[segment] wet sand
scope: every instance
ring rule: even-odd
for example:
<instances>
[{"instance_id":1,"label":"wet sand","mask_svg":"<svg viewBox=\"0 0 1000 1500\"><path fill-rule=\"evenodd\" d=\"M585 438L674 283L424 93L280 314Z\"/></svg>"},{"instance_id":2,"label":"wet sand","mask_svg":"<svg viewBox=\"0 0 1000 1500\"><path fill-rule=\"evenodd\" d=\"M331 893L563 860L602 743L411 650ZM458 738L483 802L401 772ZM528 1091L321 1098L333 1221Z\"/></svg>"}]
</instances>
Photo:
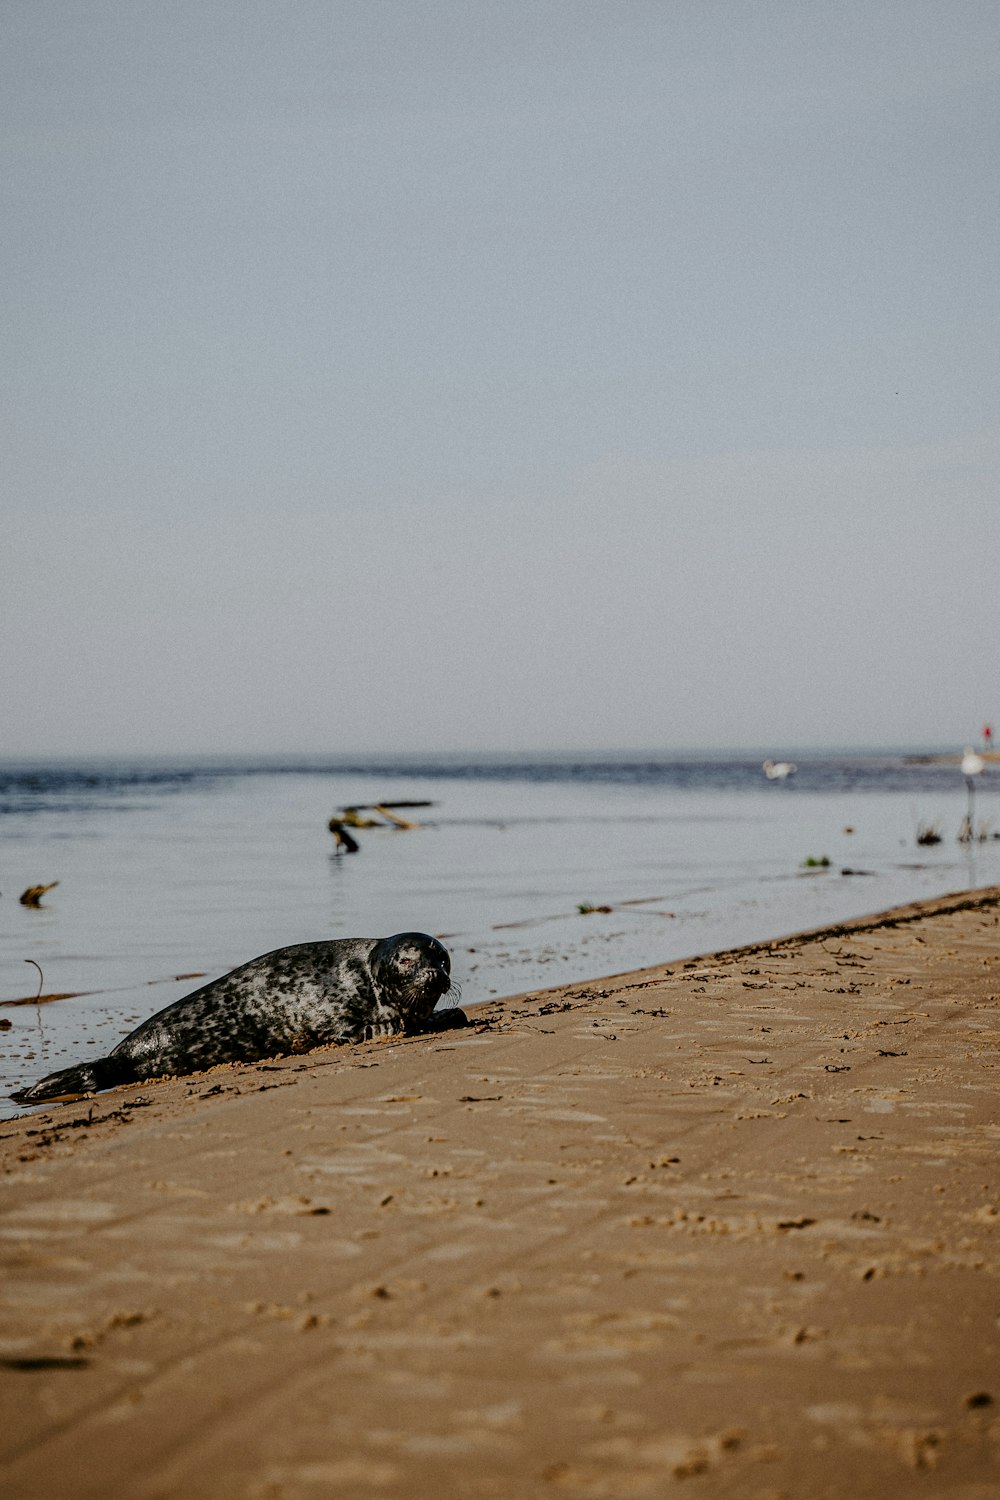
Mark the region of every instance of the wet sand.
<instances>
[{"instance_id":1,"label":"wet sand","mask_svg":"<svg viewBox=\"0 0 1000 1500\"><path fill-rule=\"evenodd\" d=\"M339 1050L123 1089L4 1124L0 1130L3 1278L0 1287L0 1488L8 1500L378 1497L752 1497L757 1500L933 1496L935 1500L986 1500L1000 1493L1000 887L909 906L863 922L647 971L473 1007L468 1030Z\"/></svg>"}]
</instances>

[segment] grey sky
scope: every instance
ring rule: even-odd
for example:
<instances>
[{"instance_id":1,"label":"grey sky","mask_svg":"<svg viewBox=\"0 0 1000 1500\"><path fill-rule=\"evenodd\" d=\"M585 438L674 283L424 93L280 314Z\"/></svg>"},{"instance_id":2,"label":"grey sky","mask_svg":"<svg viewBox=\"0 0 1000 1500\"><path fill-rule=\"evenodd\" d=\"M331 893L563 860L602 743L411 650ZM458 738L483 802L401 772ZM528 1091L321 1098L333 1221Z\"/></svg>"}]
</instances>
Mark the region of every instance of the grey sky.
<instances>
[{"instance_id":1,"label":"grey sky","mask_svg":"<svg viewBox=\"0 0 1000 1500\"><path fill-rule=\"evenodd\" d=\"M6 230L0 248L6 319L0 752L731 746L965 741L1000 707L993 637L1000 567L997 188L1000 12L992 1L508 0L62 3L8 0L0 20L0 109Z\"/></svg>"}]
</instances>

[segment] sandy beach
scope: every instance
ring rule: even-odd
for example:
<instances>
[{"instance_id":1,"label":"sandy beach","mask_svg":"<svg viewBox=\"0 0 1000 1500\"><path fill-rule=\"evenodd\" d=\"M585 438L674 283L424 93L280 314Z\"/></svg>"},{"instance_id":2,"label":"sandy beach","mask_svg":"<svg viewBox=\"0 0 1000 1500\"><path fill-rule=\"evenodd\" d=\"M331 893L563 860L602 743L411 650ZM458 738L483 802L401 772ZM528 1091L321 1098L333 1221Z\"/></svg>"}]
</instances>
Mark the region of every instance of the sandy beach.
<instances>
[{"instance_id":1,"label":"sandy beach","mask_svg":"<svg viewBox=\"0 0 1000 1500\"><path fill-rule=\"evenodd\" d=\"M1000 1491L1000 1116L1000 887L937 899L818 933L474 1007L465 1031L340 1049L119 1090L3 1124L0 1476L9 1500L242 1497L252 1500L436 1496L622 1500L671 1494L819 1500L865 1496L987 1500Z\"/></svg>"}]
</instances>

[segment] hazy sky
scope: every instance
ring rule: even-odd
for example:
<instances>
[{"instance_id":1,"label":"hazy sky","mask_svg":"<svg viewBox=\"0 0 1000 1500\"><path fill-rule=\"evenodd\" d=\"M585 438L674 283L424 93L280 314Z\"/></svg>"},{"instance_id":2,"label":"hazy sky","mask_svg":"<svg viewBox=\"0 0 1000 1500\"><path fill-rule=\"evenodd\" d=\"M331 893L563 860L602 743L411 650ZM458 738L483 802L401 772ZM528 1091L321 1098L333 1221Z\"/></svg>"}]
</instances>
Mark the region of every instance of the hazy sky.
<instances>
[{"instance_id":1,"label":"hazy sky","mask_svg":"<svg viewBox=\"0 0 1000 1500\"><path fill-rule=\"evenodd\" d=\"M0 17L3 218L0 265L5 311L0 752L303 751L965 742L1000 711L996 624L1000 601L1000 193L1000 9L990 0L353 0L5 0Z\"/></svg>"}]
</instances>

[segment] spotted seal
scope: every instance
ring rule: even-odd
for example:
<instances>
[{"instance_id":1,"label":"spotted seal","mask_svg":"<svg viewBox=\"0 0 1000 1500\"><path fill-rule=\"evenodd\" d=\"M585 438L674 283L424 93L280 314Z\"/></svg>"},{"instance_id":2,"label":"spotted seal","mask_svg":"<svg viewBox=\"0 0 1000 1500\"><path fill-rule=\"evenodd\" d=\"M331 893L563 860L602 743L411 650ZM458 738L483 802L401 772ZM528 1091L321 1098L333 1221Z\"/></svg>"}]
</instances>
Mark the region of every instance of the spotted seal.
<instances>
[{"instance_id":1,"label":"spotted seal","mask_svg":"<svg viewBox=\"0 0 1000 1500\"><path fill-rule=\"evenodd\" d=\"M106 1057L56 1072L11 1096L17 1103L28 1104L69 1097L164 1075L183 1075L226 1062L250 1062L280 1054L301 1053L323 1044L355 1042L437 1028L431 1018L437 1001L451 988L449 951L434 936L408 931L383 939L345 939L298 944L268 952L165 1007L130 1032ZM464 1024L462 1012L445 1012L439 1025Z\"/></svg>"}]
</instances>

